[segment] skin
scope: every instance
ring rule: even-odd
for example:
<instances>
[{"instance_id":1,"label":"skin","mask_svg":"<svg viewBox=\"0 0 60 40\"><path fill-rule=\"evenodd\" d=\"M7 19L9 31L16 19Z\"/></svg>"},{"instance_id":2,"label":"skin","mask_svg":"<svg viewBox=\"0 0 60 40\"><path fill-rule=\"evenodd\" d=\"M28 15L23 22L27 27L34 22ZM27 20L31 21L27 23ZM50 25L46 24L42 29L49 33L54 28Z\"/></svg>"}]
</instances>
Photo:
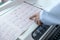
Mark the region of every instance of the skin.
<instances>
[{"instance_id":1,"label":"skin","mask_svg":"<svg viewBox=\"0 0 60 40\"><path fill-rule=\"evenodd\" d=\"M35 13L34 15L30 17L30 20L32 20L38 25L42 25L42 23L39 18L39 16L40 18L39 13Z\"/></svg>"}]
</instances>

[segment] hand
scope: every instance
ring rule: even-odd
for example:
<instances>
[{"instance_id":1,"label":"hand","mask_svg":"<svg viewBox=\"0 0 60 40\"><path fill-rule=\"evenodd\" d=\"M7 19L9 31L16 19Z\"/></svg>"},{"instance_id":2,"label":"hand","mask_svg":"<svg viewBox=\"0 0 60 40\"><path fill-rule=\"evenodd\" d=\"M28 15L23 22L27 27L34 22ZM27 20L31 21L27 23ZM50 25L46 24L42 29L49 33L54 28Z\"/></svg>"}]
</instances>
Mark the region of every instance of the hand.
<instances>
[{"instance_id":1,"label":"hand","mask_svg":"<svg viewBox=\"0 0 60 40\"><path fill-rule=\"evenodd\" d=\"M42 24L40 20L39 19L39 13L37 13L29 18L34 21L35 21L37 25L41 25Z\"/></svg>"}]
</instances>

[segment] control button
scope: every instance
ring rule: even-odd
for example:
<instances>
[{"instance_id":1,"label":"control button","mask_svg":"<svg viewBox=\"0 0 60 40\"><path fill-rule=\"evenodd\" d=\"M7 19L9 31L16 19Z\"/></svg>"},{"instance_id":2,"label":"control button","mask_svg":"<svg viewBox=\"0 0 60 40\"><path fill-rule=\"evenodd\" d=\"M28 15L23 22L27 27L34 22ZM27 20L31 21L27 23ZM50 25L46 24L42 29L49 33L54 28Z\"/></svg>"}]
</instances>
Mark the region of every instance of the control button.
<instances>
[{"instance_id":1,"label":"control button","mask_svg":"<svg viewBox=\"0 0 60 40\"><path fill-rule=\"evenodd\" d=\"M41 27L38 28L39 32L40 31L44 29Z\"/></svg>"},{"instance_id":2,"label":"control button","mask_svg":"<svg viewBox=\"0 0 60 40\"><path fill-rule=\"evenodd\" d=\"M34 33L33 36L36 37L37 35L38 34Z\"/></svg>"}]
</instances>

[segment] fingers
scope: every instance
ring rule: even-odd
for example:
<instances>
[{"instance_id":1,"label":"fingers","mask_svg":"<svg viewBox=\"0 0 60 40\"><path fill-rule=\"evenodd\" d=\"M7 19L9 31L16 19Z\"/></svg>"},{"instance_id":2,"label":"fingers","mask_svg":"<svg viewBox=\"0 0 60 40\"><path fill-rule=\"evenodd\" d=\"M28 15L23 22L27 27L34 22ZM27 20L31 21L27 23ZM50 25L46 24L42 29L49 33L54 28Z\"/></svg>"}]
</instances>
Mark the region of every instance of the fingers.
<instances>
[{"instance_id":1,"label":"fingers","mask_svg":"<svg viewBox=\"0 0 60 40\"><path fill-rule=\"evenodd\" d=\"M28 19L34 20L40 17L37 15L35 15L31 17Z\"/></svg>"},{"instance_id":2,"label":"fingers","mask_svg":"<svg viewBox=\"0 0 60 40\"><path fill-rule=\"evenodd\" d=\"M41 23L39 19L39 14L38 13L34 15L29 18L30 19L34 21L37 25L41 25Z\"/></svg>"},{"instance_id":3,"label":"fingers","mask_svg":"<svg viewBox=\"0 0 60 40\"><path fill-rule=\"evenodd\" d=\"M36 18L34 17L38 17L40 15L37 13L29 18L32 20Z\"/></svg>"},{"instance_id":4,"label":"fingers","mask_svg":"<svg viewBox=\"0 0 60 40\"><path fill-rule=\"evenodd\" d=\"M34 21L37 25L41 25L41 23L39 19L37 18L36 17Z\"/></svg>"},{"instance_id":5,"label":"fingers","mask_svg":"<svg viewBox=\"0 0 60 40\"><path fill-rule=\"evenodd\" d=\"M33 20L38 16L35 15L33 16L31 16L30 19Z\"/></svg>"},{"instance_id":6,"label":"fingers","mask_svg":"<svg viewBox=\"0 0 60 40\"><path fill-rule=\"evenodd\" d=\"M35 18L29 18L32 20L38 25L41 25L41 23L38 17L33 17Z\"/></svg>"},{"instance_id":7,"label":"fingers","mask_svg":"<svg viewBox=\"0 0 60 40\"><path fill-rule=\"evenodd\" d=\"M42 24L39 19L37 23L38 25L42 25Z\"/></svg>"}]
</instances>

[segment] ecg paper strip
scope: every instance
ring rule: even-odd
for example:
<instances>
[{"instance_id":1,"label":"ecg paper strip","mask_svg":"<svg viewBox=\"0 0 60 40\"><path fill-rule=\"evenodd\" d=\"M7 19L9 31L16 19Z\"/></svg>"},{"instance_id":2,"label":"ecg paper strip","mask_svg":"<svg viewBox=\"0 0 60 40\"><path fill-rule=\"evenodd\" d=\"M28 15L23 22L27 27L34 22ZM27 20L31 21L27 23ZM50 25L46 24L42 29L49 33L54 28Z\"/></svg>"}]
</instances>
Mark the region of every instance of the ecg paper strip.
<instances>
[{"instance_id":1,"label":"ecg paper strip","mask_svg":"<svg viewBox=\"0 0 60 40\"><path fill-rule=\"evenodd\" d=\"M37 8L25 3L22 4L17 7L13 9L1 16L0 17L0 40L16 40L22 33L28 29L29 29L29 27L33 24L34 26L34 21L32 21L28 18L33 15L37 12L40 12L40 9Z\"/></svg>"}]
</instances>

